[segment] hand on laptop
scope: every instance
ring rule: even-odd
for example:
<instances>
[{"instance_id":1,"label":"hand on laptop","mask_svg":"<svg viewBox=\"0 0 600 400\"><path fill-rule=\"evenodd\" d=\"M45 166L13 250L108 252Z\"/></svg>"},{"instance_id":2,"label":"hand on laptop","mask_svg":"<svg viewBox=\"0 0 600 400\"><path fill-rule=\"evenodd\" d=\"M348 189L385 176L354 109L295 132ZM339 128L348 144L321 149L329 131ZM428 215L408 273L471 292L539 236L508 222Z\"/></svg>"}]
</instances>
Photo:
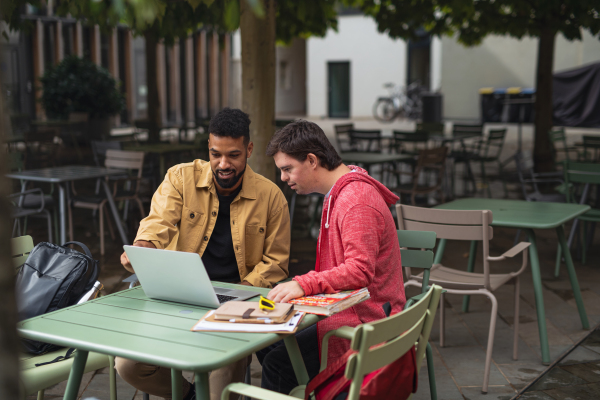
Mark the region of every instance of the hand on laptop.
<instances>
[{"instance_id":1,"label":"hand on laptop","mask_svg":"<svg viewBox=\"0 0 600 400\"><path fill-rule=\"evenodd\" d=\"M121 255L120 261L124 268L130 272L135 273L135 272L125 252ZM151 248L156 248L156 246L151 242L149 241L139 240L135 242L134 242L133 246Z\"/></svg>"},{"instance_id":2,"label":"hand on laptop","mask_svg":"<svg viewBox=\"0 0 600 400\"><path fill-rule=\"evenodd\" d=\"M295 281L292 281L284 283L278 285L270 291L267 297L277 303L284 303L290 300L301 297L305 295L304 291L299 283Z\"/></svg>"}]
</instances>

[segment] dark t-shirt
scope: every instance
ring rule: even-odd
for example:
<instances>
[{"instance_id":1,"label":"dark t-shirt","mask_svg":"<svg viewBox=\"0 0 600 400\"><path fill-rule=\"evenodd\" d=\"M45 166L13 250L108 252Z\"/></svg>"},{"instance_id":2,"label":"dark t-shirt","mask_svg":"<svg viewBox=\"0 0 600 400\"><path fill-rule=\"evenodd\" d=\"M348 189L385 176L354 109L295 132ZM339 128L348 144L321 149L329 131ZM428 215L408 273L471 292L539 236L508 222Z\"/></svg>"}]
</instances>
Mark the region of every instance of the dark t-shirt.
<instances>
[{"instance_id":1,"label":"dark t-shirt","mask_svg":"<svg viewBox=\"0 0 600 400\"><path fill-rule=\"evenodd\" d=\"M230 206L232 202L241 190L242 184L229 196L224 196L217 193L219 201L219 210L214 228L206 248L202 256L202 260L205 266L211 280L237 283L241 280L235 255L233 245L230 222Z\"/></svg>"}]
</instances>

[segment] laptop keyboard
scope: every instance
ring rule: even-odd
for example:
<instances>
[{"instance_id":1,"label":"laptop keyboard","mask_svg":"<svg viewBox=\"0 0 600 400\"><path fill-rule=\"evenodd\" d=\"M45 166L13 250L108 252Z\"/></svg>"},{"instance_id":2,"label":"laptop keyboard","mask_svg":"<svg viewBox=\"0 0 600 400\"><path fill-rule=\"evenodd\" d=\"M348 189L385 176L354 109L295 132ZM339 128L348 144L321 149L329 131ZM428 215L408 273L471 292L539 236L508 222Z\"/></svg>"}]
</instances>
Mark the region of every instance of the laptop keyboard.
<instances>
[{"instance_id":1,"label":"laptop keyboard","mask_svg":"<svg viewBox=\"0 0 600 400\"><path fill-rule=\"evenodd\" d=\"M238 297L235 296L231 296L219 294L217 294L218 300L220 304L222 304L226 302L234 299Z\"/></svg>"}]
</instances>

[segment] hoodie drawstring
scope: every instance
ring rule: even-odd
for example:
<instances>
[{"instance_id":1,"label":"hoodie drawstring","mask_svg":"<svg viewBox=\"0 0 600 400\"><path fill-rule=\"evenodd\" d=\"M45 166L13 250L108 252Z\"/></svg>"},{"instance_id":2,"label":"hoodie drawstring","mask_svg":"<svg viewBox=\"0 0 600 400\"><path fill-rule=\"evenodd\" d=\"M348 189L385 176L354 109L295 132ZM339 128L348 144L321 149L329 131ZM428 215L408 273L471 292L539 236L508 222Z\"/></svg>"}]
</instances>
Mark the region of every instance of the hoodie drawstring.
<instances>
[{"instance_id":1,"label":"hoodie drawstring","mask_svg":"<svg viewBox=\"0 0 600 400\"><path fill-rule=\"evenodd\" d=\"M331 207L331 200L332 196L330 194L328 201L328 207L326 219L325 228L327 229L329 228L329 224L328 219L329 221L329 215Z\"/></svg>"}]
</instances>

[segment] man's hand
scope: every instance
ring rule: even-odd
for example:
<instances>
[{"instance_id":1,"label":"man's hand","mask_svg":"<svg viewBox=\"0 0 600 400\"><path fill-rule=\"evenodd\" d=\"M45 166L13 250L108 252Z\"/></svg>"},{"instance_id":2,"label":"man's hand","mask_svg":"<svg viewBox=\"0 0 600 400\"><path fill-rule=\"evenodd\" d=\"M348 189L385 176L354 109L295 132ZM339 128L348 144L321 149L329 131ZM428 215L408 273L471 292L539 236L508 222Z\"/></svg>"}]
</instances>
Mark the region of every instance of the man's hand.
<instances>
[{"instance_id":1,"label":"man's hand","mask_svg":"<svg viewBox=\"0 0 600 400\"><path fill-rule=\"evenodd\" d=\"M125 269L132 273L136 273L135 272L125 252L124 251L120 258L120 261L122 265L123 265ZM152 242L143 240L139 240L135 242L134 242L133 246L151 248L156 248L156 247Z\"/></svg>"},{"instance_id":2,"label":"man's hand","mask_svg":"<svg viewBox=\"0 0 600 400\"><path fill-rule=\"evenodd\" d=\"M283 283L278 285L270 291L267 297L277 303L285 303L293 299L301 297L305 295L304 291L298 282L294 281Z\"/></svg>"}]
</instances>

